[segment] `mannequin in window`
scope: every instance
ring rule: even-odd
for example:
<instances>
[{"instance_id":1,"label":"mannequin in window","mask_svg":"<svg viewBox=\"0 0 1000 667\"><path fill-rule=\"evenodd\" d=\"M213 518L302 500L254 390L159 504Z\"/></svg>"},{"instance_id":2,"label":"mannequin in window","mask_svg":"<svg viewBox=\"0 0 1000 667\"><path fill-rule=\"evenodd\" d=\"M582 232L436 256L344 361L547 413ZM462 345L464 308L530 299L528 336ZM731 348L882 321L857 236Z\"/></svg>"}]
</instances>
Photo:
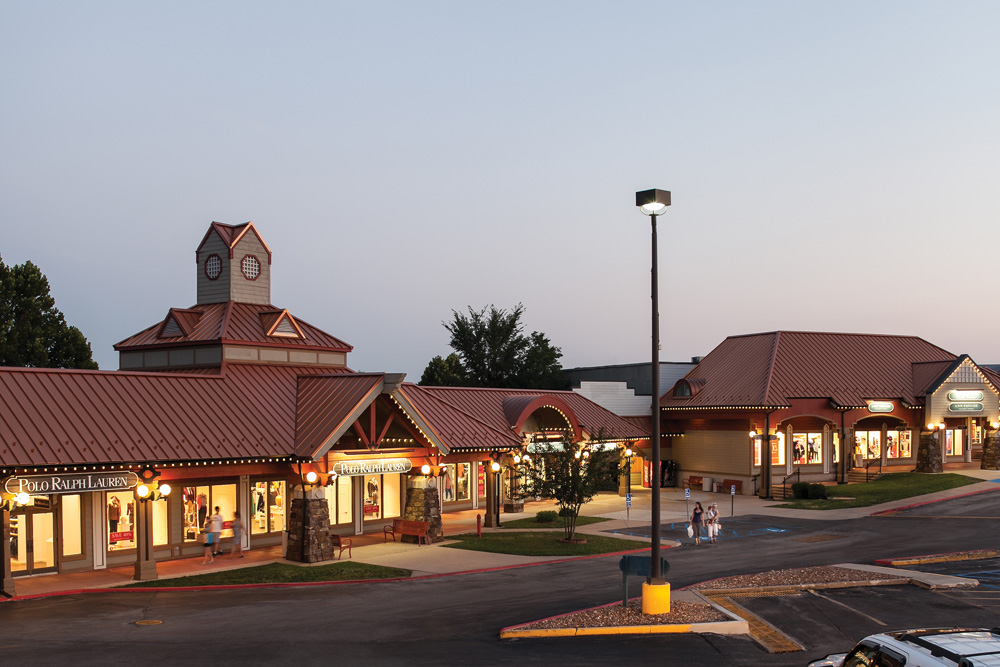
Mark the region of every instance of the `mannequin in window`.
<instances>
[{"instance_id":1,"label":"mannequin in window","mask_svg":"<svg viewBox=\"0 0 1000 667\"><path fill-rule=\"evenodd\" d=\"M117 497L113 497L108 506L109 533L115 533L118 529L118 524L121 517L121 505L119 500Z\"/></svg>"}]
</instances>

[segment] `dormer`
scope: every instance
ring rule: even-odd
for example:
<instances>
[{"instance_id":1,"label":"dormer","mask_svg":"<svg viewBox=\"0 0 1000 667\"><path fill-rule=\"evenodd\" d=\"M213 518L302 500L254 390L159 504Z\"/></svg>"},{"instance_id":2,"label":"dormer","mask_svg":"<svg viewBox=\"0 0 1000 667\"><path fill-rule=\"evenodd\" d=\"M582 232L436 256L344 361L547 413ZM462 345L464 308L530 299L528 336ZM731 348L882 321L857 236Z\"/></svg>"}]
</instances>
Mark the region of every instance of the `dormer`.
<instances>
[{"instance_id":1,"label":"dormer","mask_svg":"<svg viewBox=\"0 0 1000 667\"><path fill-rule=\"evenodd\" d=\"M271 303L270 292L270 276L271 252L251 221L236 226L213 222L196 251L198 304L224 303L228 301L266 305Z\"/></svg>"}]
</instances>

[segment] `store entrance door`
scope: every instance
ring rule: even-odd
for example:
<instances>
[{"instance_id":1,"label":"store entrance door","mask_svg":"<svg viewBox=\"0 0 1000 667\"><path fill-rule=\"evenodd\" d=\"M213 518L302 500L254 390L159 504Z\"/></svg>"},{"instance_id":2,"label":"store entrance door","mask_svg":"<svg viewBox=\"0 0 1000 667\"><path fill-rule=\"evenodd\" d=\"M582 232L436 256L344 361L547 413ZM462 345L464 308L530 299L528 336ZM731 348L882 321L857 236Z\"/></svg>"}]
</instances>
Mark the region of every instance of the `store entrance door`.
<instances>
[{"instance_id":1,"label":"store entrance door","mask_svg":"<svg viewBox=\"0 0 1000 667\"><path fill-rule=\"evenodd\" d=\"M11 569L14 576L30 575L57 571L55 556L56 548L55 513L48 509L40 509L28 506L12 512L10 522L10 545Z\"/></svg>"}]
</instances>

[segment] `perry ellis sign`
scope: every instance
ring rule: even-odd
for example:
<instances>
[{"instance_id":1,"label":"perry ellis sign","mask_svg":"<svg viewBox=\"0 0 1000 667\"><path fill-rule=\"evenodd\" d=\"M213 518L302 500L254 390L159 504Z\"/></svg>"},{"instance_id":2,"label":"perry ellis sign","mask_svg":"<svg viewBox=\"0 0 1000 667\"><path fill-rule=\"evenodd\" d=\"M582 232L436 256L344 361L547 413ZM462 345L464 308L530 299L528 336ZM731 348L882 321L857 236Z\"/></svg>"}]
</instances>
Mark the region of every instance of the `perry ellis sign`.
<instances>
[{"instance_id":1,"label":"perry ellis sign","mask_svg":"<svg viewBox=\"0 0 1000 667\"><path fill-rule=\"evenodd\" d=\"M342 461L333 464L332 471L339 476L358 476L371 474L394 473L405 473L411 470L412 462L408 459L378 459L374 460Z\"/></svg>"},{"instance_id":2,"label":"perry ellis sign","mask_svg":"<svg viewBox=\"0 0 1000 667\"><path fill-rule=\"evenodd\" d=\"M136 473L127 471L94 473L37 475L7 478L3 489L10 494L26 493L30 495L43 495L131 489L137 485L139 480Z\"/></svg>"}]
</instances>

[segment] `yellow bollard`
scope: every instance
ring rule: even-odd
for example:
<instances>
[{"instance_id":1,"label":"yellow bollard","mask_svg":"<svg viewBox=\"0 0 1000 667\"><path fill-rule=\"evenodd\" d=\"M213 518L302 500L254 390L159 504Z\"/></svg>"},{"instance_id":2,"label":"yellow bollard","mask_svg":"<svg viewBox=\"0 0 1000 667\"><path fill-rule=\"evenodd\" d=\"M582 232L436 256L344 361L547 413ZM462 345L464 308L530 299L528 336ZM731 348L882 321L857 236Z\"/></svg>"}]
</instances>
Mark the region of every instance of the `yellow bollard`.
<instances>
[{"instance_id":1,"label":"yellow bollard","mask_svg":"<svg viewBox=\"0 0 1000 667\"><path fill-rule=\"evenodd\" d=\"M670 584L666 582L655 584L651 584L648 582L643 582L642 587L642 614L646 615L663 614L670 612Z\"/></svg>"}]
</instances>

